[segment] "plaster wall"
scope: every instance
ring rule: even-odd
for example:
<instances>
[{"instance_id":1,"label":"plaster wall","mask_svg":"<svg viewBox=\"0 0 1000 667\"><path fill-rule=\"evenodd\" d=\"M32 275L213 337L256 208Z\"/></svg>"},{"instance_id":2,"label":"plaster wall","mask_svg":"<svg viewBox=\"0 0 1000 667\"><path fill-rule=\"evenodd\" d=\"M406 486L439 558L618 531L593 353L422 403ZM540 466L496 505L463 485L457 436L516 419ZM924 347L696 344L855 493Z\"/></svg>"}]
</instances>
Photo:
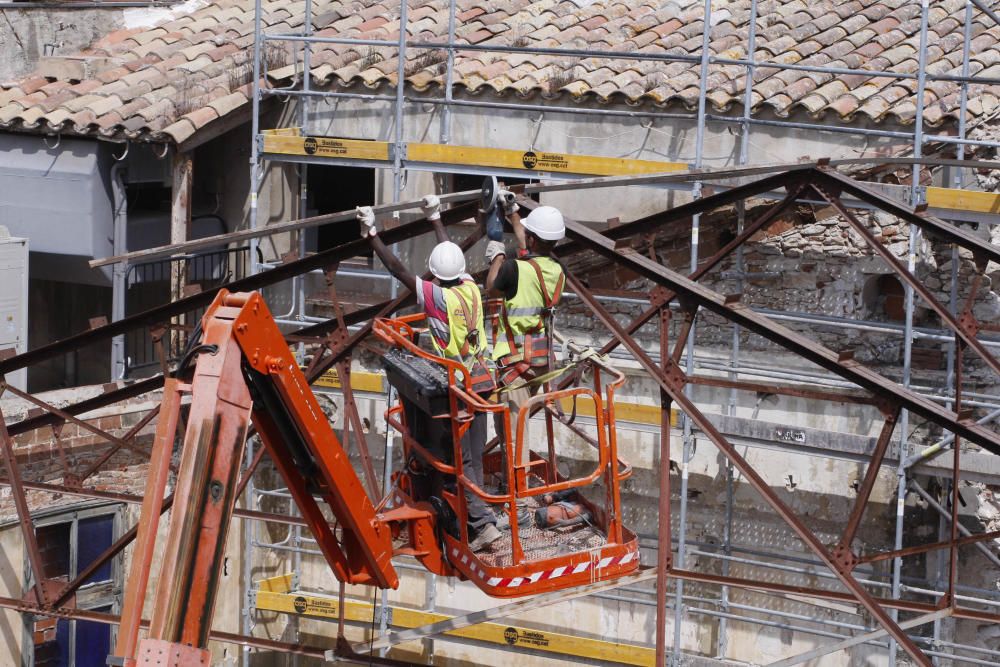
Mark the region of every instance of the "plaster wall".
<instances>
[{"instance_id":1,"label":"plaster wall","mask_svg":"<svg viewBox=\"0 0 1000 667\"><path fill-rule=\"evenodd\" d=\"M0 44L4 45L4 58L0 60L0 83L14 80L31 72L43 56L73 54L85 48L98 39L111 32L124 26L124 11L119 8L97 8L43 9L32 8L28 9L0 9Z\"/></svg>"},{"instance_id":2,"label":"plaster wall","mask_svg":"<svg viewBox=\"0 0 1000 667\"><path fill-rule=\"evenodd\" d=\"M848 481L863 473L864 467L856 463L750 448L747 455L769 484L795 511L806 514L823 539L834 540L854 499ZM648 645L655 639L652 586L646 586L649 594L631 593L636 602L605 598L585 598L518 615L503 621L539 629ZM724 528L725 469L713 445L699 435L689 467L688 540L711 552L721 542ZM634 466L635 474L622 490L626 524L642 535L655 536L658 511L654 466L658 465L659 429L619 422L618 436L621 455ZM800 542L742 479L735 484L734 543L752 548L807 557ZM399 589L389 593L392 603L424 609L433 597L438 612L456 615L497 605L472 585L403 568ZM821 644L822 638L743 623L732 623L729 629L729 655L764 663ZM519 664L535 666L566 664L567 659L472 644L435 640L433 654L448 664L508 664L515 654ZM259 617L261 635L291 640L296 636L309 643L329 645L335 635L335 623L265 614ZM894 475L884 473L877 484L862 537L864 543L885 545L890 538ZM718 619L691 611L685 615L681 631L684 651L713 654L718 631ZM336 595L338 587L323 559L306 554L301 561L299 588ZM559 433L557 451L564 467L575 474L593 466L593 450L577 437ZM260 547L251 556L256 579L291 571L291 555ZM384 445L383 401L360 400L361 416L374 425L367 438L371 451L379 457ZM733 603L758 604L784 613L815 614L811 605L733 591ZM659 391L640 373L632 371L619 400L651 404ZM839 665L865 664L873 648L863 647L833 655L824 664ZM710 413L728 400L728 392L700 392L697 401ZM719 573L719 561L695 554L689 557L688 567ZM857 420L849 411L831 411L827 428ZM427 647L416 643L398 649L395 657L426 655ZM370 601L375 593L366 587L347 587L348 597ZM707 587L687 585L684 594L697 597L716 595ZM787 406L774 405L760 418L790 416ZM736 564L728 571L735 576L759 576L759 572ZM681 431L673 430L673 458L679 459ZM263 533L277 542L286 535L282 526ZM790 579L805 585L823 581L812 574ZM643 563L655 563L655 549L643 548ZM347 637L360 641L366 631L353 627ZM693 609L715 609L694 599L687 604ZM342 427L339 407L332 410L335 428ZM674 531L677 535L679 504L673 501ZM851 617L823 610L824 617L843 620ZM788 474L796 480L792 489L785 483ZM679 489L679 475L673 473L671 483ZM809 417L785 422L809 424ZM543 422L537 419L532 428L543 430ZM339 396L332 396L333 405L341 405ZM751 405L740 405L740 412L751 410ZM261 664L283 664L278 658ZM870 664L884 664L883 655ZM673 633L672 616L667 631ZM774 580L789 578L775 574Z\"/></svg>"}]
</instances>

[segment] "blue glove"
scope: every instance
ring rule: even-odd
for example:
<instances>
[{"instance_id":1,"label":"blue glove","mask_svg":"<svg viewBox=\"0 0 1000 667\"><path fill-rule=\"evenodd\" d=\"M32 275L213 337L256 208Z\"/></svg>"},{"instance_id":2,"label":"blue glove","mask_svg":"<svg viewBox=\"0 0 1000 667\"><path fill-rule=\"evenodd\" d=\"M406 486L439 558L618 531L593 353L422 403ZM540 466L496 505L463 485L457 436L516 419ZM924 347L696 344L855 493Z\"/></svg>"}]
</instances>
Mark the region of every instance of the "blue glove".
<instances>
[{"instance_id":1,"label":"blue glove","mask_svg":"<svg viewBox=\"0 0 1000 667\"><path fill-rule=\"evenodd\" d=\"M503 223L499 213L499 207L495 206L484 214L487 238L495 241L503 241Z\"/></svg>"}]
</instances>

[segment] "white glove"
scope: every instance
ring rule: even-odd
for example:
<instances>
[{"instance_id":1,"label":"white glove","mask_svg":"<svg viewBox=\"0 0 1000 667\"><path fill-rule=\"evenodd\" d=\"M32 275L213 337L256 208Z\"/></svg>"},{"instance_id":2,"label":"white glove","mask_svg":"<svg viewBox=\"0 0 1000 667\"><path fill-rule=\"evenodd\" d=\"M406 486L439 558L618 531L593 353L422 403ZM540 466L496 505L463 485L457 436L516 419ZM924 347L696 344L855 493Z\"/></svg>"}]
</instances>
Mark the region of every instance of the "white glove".
<instances>
[{"instance_id":1,"label":"white glove","mask_svg":"<svg viewBox=\"0 0 1000 667\"><path fill-rule=\"evenodd\" d=\"M488 263L492 263L497 256L506 255L506 251L504 242L495 240L489 240L486 246L485 256Z\"/></svg>"},{"instance_id":2,"label":"white glove","mask_svg":"<svg viewBox=\"0 0 1000 667\"><path fill-rule=\"evenodd\" d=\"M498 201L507 217L518 211L518 206L516 202L514 193L508 190L500 190L498 196Z\"/></svg>"},{"instance_id":3,"label":"white glove","mask_svg":"<svg viewBox=\"0 0 1000 667\"><path fill-rule=\"evenodd\" d=\"M434 194L428 194L423 197L421 208L425 216L429 220L440 220L440 201L438 196Z\"/></svg>"},{"instance_id":4,"label":"white glove","mask_svg":"<svg viewBox=\"0 0 1000 667\"><path fill-rule=\"evenodd\" d=\"M371 206L360 206L356 208L356 217L361 223L361 237L375 236L377 233L375 226L375 215Z\"/></svg>"}]
</instances>

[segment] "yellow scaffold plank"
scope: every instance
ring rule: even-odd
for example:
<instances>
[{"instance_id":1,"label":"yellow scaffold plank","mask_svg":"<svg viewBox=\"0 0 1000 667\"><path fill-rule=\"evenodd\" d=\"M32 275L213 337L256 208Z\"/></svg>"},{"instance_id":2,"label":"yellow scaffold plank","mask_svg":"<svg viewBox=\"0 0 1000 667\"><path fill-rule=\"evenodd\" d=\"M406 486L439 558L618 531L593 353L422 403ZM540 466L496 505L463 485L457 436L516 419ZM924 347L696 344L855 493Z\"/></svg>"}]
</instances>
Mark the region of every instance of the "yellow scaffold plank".
<instances>
[{"instance_id":1,"label":"yellow scaffold plank","mask_svg":"<svg viewBox=\"0 0 1000 667\"><path fill-rule=\"evenodd\" d=\"M385 161L389 160L389 142L321 137L288 136L280 134L272 134L263 136L263 149L265 153L290 155Z\"/></svg>"},{"instance_id":2,"label":"yellow scaffold plank","mask_svg":"<svg viewBox=\"0 0 1000 667\"><path fill-rule=\"evenodd\" d=\"M651 425L660 425L661 408L657 406L621 401L615 401L615 417L617 422ZM354 391L380 394L385 392L384 374L366 371L352 370L351 375L351 386ZM329 369L313 383L313 386L330 389L340 389L341 385L336 369ZM592 401L584 399L577 402L577 415L592 418L596 415ZM561 400L562 409L568 413L573 408L571 399L565 398ZM670 422L672 427L677 427L679 411L672 408Z\"/></svg>"},{"instance_id":3,"label":"yellow scaffold plank","mask_svg":"<svg viewBox=\"0 0 1000 667\"><path fill-rule=\"evenodd\" d=\"M995 214L1000 212L1000 194L938 187L927 187L927 202L929 207L956 210Z\"/></svg>"},{"instance_id":4,"label":"yellow scaffold plank","mask_svg":"<svg viewBox=\"0 0 1000 667\"><path fill-rule=\"evenodd\" d=\"M383 382L384 374L365 371L352 370L350 374L351 380L351 388L355 391L375 393L384 393L384 388ZM342 386L336 369L331 368L326 371L311 384L317 387L338 389Z\"/></svg>"},{"instance_id":5,"label":"yellow scaffold plank","mask_svg":"<svg viewBox=\"0 0 1000 667\"><path fill-rule=\"evenodd\" d=\"M260 132L266 136L286 136L297 137L302 135L300 127L290 127L286 128L265 129Z\"/></svg>"},{"instance_id":6,"label":"yellow scaffold plank","mask_svg":"<svg viewBox=\"0 0 1000 667\"><path fill-rule=\"evenodd\" d=\"M685 171L690 167L687 163L665 162L586 155L577 155L534 150L519 150L421 143L408 143L406 149L406 162L421 162L521 170L525 171L570 173L603 176L650 174Z\"/></svg>"},{"instance_id":7,"label":"yellow scaffold plank","mask_svg":"<svg viewBox=\"0 0 1000 667\"><path fill-rule=\"evenodd\" d=\"M652 665L655 661L655 651L647 647L494 623L481 623L475 625L442 633L447 636L503 646L528 648L539 651L609 663L632 665ZM256 608L263 610L331 620L338 618L338 600L330 596L293 592L276 592L260 589L256 595ZM450 619L447 615L392 606L390 619L392 626L405 629L413 628ZM345 604L345 621L371 623L373 605L364 602L349 600Z\"/></svg>"},{"instance_id":8,"label":"yellow scaffold plank","mask_svg":"<svg viewBox=\"0 0 1000 667\"><path fill-rule=\"evenodd\" d=\"M659 425L661 417L661 407L621 401L615 401L615 416L616 422L627 422L648 425ZM577 401L577 415L591 418L595 416L595 407L592 401L583 399ZM563 398L560 402L563 410L567 413L573 411L572 398ZM670 422L671 427L677 427L679 413L677 409L671 409Z\"/></svg>"}]
</instances>

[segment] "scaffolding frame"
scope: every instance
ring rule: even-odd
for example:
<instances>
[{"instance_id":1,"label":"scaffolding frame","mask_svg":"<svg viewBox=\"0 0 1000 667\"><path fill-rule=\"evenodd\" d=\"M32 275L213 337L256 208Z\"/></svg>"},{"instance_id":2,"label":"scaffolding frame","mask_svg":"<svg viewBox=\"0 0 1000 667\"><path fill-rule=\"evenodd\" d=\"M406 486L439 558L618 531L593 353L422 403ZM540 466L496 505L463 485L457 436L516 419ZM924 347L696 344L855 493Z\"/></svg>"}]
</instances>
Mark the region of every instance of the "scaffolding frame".
<instances>
[{"instance_id":1,"label":"scaffolding frame","mask_svg":"<svg viewBox=\"0 0 1000 667\"><path fill-rule=\"evenodd\" d=\"M827 168L817 167L784 172L598 233L574 221L567 221L570 242L559 249L562 257L592 251L621 266L633 269L660 286L643 297L649 307L626 327L614 321L591 291L569 275L569 287L615 336L601 351L608 354L621 344L661 386L665 402L678 403L702 436L709 438L816 552L816 559L765 553L763 558L776 557L789 565L717 553L713 557L786 572L803 573L816 562L830 566L829 576L848 584L852 593L711 574L685 568L664 545L673 544L669 521L662 522L654 542L661 565L655 569L658 617L657 650L660 662L666 657L666 578L844 603L865 603L885 628L921 664L940 652L933 643L923 652L885 610L898 609L936 620L939 600L953 617L1000 623L1000 613L970 607L981 604L1000 611L1000 596L957 584L954 566L950 570L947 586L935 587L934 582L900 582L901 591L933 598L933 603L890 597L875 598L862 587L894 588L858 567L879 560L900 558L937 549L949 549L953 559L959 546L996 538L995 532L956 538L957 502L952 498L950 540L863 557L851 552L849 538L857 528L872 485L865 482L839 549L828 550L796 519L725 438L685 395L687 385L720 380L684 371L680 366L699 307L764 337L865 391L849 395L801 389L776 376L768 390L798 397L861 401L884 414L886 425L865 479L871 479L884 459L900 409L905 408L992 452L1000 454L1000 436L966 419L960 363L956 363L953 405L945 408L777 324L773 319L697 283L804 193L841 206L840 192L870 203L984 259L1000 260L1000 251L967 232L892 200ZM163 375L60 408L12 388L5 389L38 405L42 413L3 427L0 443L27 545L34 543L31 517L23 497L26 489L137 503L141 497L84 487L76 468L64 462L67 481L61 484L25 482L13 460L11 438L40 428L56 428L69 421L104 438L110 446L93 471L123 447L135 448L134 438L115 437L80 419L79 415L163 387ZM739 235L685 278L628 247L622 240L645 238L676 219L756 196L772 188L776 179L785 182L789 193L747 225ZM405 294L350 314L338 310L333 319L301 328L287 336L289 343L310 343L317 347L305 375L314 382L329 368L337 366L345 393L351 382L348 356L369 333L373 315L391 312L412 302ZM218 287L0 362L0 373L6 373L155 322L167 325L177 314L190 313L214 297ZM334 276L339 263L362 252L369 242L358 239L225 285L228 290L243 291L281 283L321 266ZM0 605L33 614L116 622L116 617L78 612L65 604L84 575L71 583L37 582L34 601L0 598ZM691 613L807 632L843 642L853 638L839 633L805 626L800 622L828 623L758 606L729 603L729 612L695 607ZM975 352L992 368L1000 364L988 347L978 344L978 324L965 307L962 320L942 318L961 345ZM245 631L242 635L216 634L218 640L316 657L319 649L258 640ZM659 316L662 336L658 361L646 352L632 334ZM659 480L669 485L670 441L669 408L662 411ZM384 231L385 243L398 243L428 232L423 219ZM297 517L263 512L251 506L233 513L240 519L302 525ZM471 217L475 203L463 203L442 213L442 225L451 226ZM637 604L651 592L626 586L619 594L604 590L601 595ZM247 489L264 450L249 451L239 493ZM136 536L133 528L91 566L98 567L121 551ZM673 611L685 610L685 600L720 606L719 600L689 596L673 603ZM668 339L672 314L673 301L683 322L673 341ZM660 496L661 518L670 516L670 486ZM730 383L732 389L755 391L760 385L741 381ZM954 465L949 474L954 483L959 479L958 449L953 447ZM778 622L743 614L747 610L784 619ZM351 659L362 659L347 644L337 649ZM977 664L978 657L944 655L952 660ZM831 628L872 632L871 628L830 624ZM479 229L462 243L468 248L482 237ZM981 655L993 655L976 647L954 646ZM900 278L913 282L912 275L894 265ZM347 397L345 410L356 413L358 405ZM741 546L730 543L730 553L748 553ZM522 196L520 205L529 209L537 204ZM153 408L141 420L148 424L157 414ZM698 555L711 553L704 545L696 545ZM482 612L461 622L500 612ZM474 193L455 196L456 200L475 197ZM336 304L335 286L330 281L331 297ZM564 599L586 591L569 590ZM875 636L856 639L877 643ZM362 438L355 446L368 448ZM947 442L937 443L939 454Z\"/></svg>"},{"instance_id":2,"label":"scaffolding frame","mask_svg":"<svg viewBox=\"0 0 1000 667\"><path fill-rule=\"evenodd\" d=\"M700 66L694 168L702 168L706 123L736 124L740 132L738 166L749 163L749 142L753 126L781 128L900 139L910 144L913 157L920 161L926 144L936 143L955 146L958 160L964 160L966 146L1000 148L997 142L968 139L966 118L969 84L998 84L1000 79L974 77L969 75L971 24L976 8L995 21L998 17L978 0L965 1L962 68L961 76L928 74L926 64L929 0L920 0L920 42L918 70L913 73L879 72L863 69L825 67L757 60L755 47L758 13L758 0L751 0L744 58L723 58L709 53L710 26L703 20L701 53L692 55L630 54L587 49L546 48L456 43L456 0L448 1L447 41L407 39L407 2L399 3L399 35L396 41L314 36L313 32L311 0L307 0L302 33L267 34L260 23L262 0L256 0L253 117L251 229L257 229L256 192L261 179L263 161L282 161L282 156L261 153L260 101L269 95L284 95L300 99L300 120L304 133L309 126L310 106L315 99L353 99L392 103L392 112L395 119L392 157L393 203L399 200L405 175L403 129L405 103L440 105L442 144L451 141L451 108L468 107L596 116L620 116L649 120L691 120L691 114L459 100L453 96L455 55L459 51L651 60L661 62L688 62ZM887 78L916 81L916 118L912 132L830 125L754 117L751 105L755 73L764 69L778 72L788 70ZM311 56L314 43L397 48L397 74L395 94L366 94L313 89L311 82ZM924 133L923 117L926 83L935 79L960 83L958 137ZM411 49L444 49L447 54L444 97L406 96L404 70ZM746 68L742 112L738 118L706 113L707 82L710 65L734 65ZM262 46L268 42L302 45L301 88L276 90L261 86L267 75L261 56ZM904 505L909 471L908 410L899 415L897 522L894 537L897 549L902 548ZM686 555L687 472L692 450L691 423L685 416L684 424L678 560L683 565ZM908 282L905 287L903 385L909 388L914 331L914 290ZM678 578L674 604L674 642L672 663L681 660L680 633L684 610L683 580ZM728 590L724 585L718 603L721 611L717 656L725 656L727 641ZM725 553L729 554L733 500L733 471L730 463L727 467ZM738 382L740 375L740 331L737 325L732 334L729 381ZM912 164L909 202L916 206L927 202L920 181L920 163ZM948 394L956 392L953 377L958 347L954 334L947 350ZM693 216L691 243L691 271L696 271L699 260L698 238L700 215ZM690 327L684 369L689 376L695 371L695 326ZM913 274L920 230L911 223L907 270ZM893 559L892 598L898 598L902 593L901 558ZM890 666L896 665L897 641L889 639ZM689 188L694 200L701 197L702 182L694 181ZM735 254L735 272L743 272L742 247ZM729 415L735 412L737 389L732 388L728 407ZM738 229L743 230L745 213L742 201L738 208ZM962 169L955 169L953 187L961 188ZM712 0L703 0L703 17L711 15ZM300 161L303 172L308 169L308 162L324 163L323 158ZM941 627L940 619L934 619L934 639L938 640ZM956 285L957 261L952 261L952 290ZM306 319L302 296L295 300L303 306L295 319ZM386 600L383 596L382 615L384 620Z\"/></svg>"},{"instance_id":3,"label":"scaffolding frame","mask_svg":"<svg viewBox=\"0 0 1000 667\"><path fill-rule=\"evenodd\" d=\"M901 330L877 322L826 320L813 314L793 313L784 316L806 322L821 322L860 329L887 330L904 335L904 392L911 386L912 340L919 335L950 341L947 376L949 385L943 395L933 396L945 406L934 414L953 413L947 420L956 435L950 442L955 461L951 477L952 508L938 507L943 516L940 542L934 545L951 553L949 572L934 582L908 580L901 571L902 558L919 552L919 548L902 548L902 503L898 503L894 550L877 556L893 562L893 575L890 583L869 575L864 559L852 560L850 549L832 552L836 567L825 578L850 577L857 585L889 590L889 597L880 597L876 604L888 610L889 622L884 625L892 637L884 643L882 637L870 635L873 629L863 621L856 623L813 619L761 606L733 603L727 594L733 586L780 596L820 595L837 602L858 602L850 596L827 590L806 590L800 587L746 580L729 575L728 566L737 563L796 574L823 562L822 555L812 558L790 553L751 553L745 546L732 542L734 466L739 465L739 457L727 457L726 531L721 553L691 539L686 533L688 465L691 459L694 437L707 437L725 442L691 402L690 386L704 380L696 373L708 367L695 355L695 315L685 303L673 304L664 290L686 289L711 303L711 298L672 272L656 268L642 257L618 248L615 241L636 234L642 234L693 211L690 272L696 278L705 271L698 244L700 214L719 201L702 198L702 184L714 178L707 172L686 175L694 200L688 209L668 211L600 236L571 221L570 228L574 242L645 273L650 279L659 282L660 289L642 303L650 305L645 321L660 318L662 337L659 355L651 355L628 343L640 325L623 329L608 318L601 300L578 283L571 286L574 297L583 299L616 335L611 347L620 343L629 348L627 359L639 360L651 377L661 382L663 403L684 404L686 416L682 425L681 490L679 504L681 533L671 536L669 520L657 536L647 536L646 547L657 549L659 586L653 591L626 585L621 591L604 591L594 594L607 599L657 607L657 660L662 664L668 657L676 665L683 657L677 635L686 613L718 619L720 632L715 655L726 656L728 641L727 622L736 621L786 629L828 638L834 641L824 649L850 642L874 644L887 647L892 665L896 660L897 642L911 652L920 643L924 657L940 657L970 664L994 664L1000 652L941 640L941 621L946 615L1000 622L1000 598L993 592L958 585L954 569L958 545L978 544L995 536L986 534L958 537L957 507L960 437L976 440L987 436L962 418L966 407L985 407L992 411L978 421L984 424L1000 415L1000 396L973 395L963 390L961 377L963 351L981 344L989 356L998 341L981 339L966 323L946 321L950 326L934 331L922 331L913 324L916 285L906 280L905 302L906 320ZM344 362L367 333L373 315L392 311L407 303L408 296L394 293L388 301L350 315L339 311L333 319L310 318L306 315L303 288L305 275L313 270L336 276L340 262L358 254L365 248L362 240L346 244L307 258L300 238L300 259L276 265L258 264L256 246L260 236L278 231L261 227L257 218L257 194L261 183L265 161L280 161L282 157L262 154L258 148L261 134L260 101L271 94L301 98L300 121L306 127L312 110L310 100L341 97L393 102L395 145L392 162L394 207L385 210L415 208L418 202L400 202L407 165L401 150L406 103L430 103L442 106L443 137L450 138L450 110L462 106L501 108L565 113L691 120L690 114L647 112L629 112L624 110L564 108L541 105L496 105L453 98L452 90L455 53L463 50L632 58L636 55L570 50L459 44L455 43L455 0L449 2L449 36L447 44L406 40L406 3L400 4L401 28L398 42L313 37L311 0L307 0L304 35L265 35L261 22L261 0L257 0L255 20L251 210L251 256L254 263L251 276L223 286L231 290L257 289L286 280L293 280L293 306L286 323L302 327L287 338L291 344L318 344L320 349L312 358L307 373L312 381L334 365L339 368L343 388L350 387L350 364ZM909 259L905 267L896 267L900 276L914 273L918 232L928 218L918 211L923 198L919 176L922 163L931 164L923 158L923 146L933 142L955 145L959 161L965 160L965 146L1000 147L997 143L968 139L965 120L968 86L973 83L996 83L1000 80L968 77L970 33L973 5L981 7L976 0L966 3L963 73L960 78L926 74L926 59L928 0L921 0L921 60L918 72L914 75L792 65L754 60L757 3L752 1L748 40L749 59L722 59L709 55L707 31L703 31L701 56L687 57L687 61L701 65L697 122L695 169L702 167L705 130L708 123L735 123L741 128L739 163L748 165L750 129L757 125L830 132L843 132L903 139L912 144L913 161L910 200L917 208L898 206L870 190L846 182L828 171L809 164L796 171L779 171L778 176L800 181L802 188L780 200L769 212L773 215L800 197L845 205L839 194L852 189L852 195L878 207L890 206L911 225ZM813 70L917 80L917 98L922 100L927 80L941 79L960 82L962 89L959 137L923 134L922 106L918 104L917 121L912 133L840 127L755 118L750 107L754 72L764 68ZM261 86L263 72L262 48L267 41L299 42L303 44L303 69L308 73L311 60L311 45L324 42L397 47L400 56L397 82L403 80L407 49L446 48L448 52L447 88L443 99L417 97L408 100L403 85L396 86L395 95L365 95L312 89L308 74L304 76L299 90L275 90ZM40 428L50 428L69 422L83 428L85 423L75 415L162 387L162 376L133 384L109 389L105 394L72 406L59 408L45 403L38 405L42 413L3 427L0 438L8 476L5 482L13 490L33 570L37 570L37 554L32 554L30 547L35 544L24 491L36 490L132 503L142 502L140 497L83 487L83 482L121 449L138 449L134 441L142 426L132 429L124 436L114 436L99 428L86 426L110 445L99 462L80 475L68 466L65 471L74 477L60 485L22 480L13 456L12 436ZM188 313L212 299L214 289L167 305L1 362L0 373L5 373L99 340L107 340L133 328L153 324L168 326L172 316ZM916 454L906 436L909 416L905 407L898 405L889 409L877 456L885 464L896 463L899 499L904 501L907 487L926 499L926 491L917 488L911 472L917 463L948 449L948 437ZM747 377L763 377L773 382L775 389L795 378L772 369L763 372L742 359L740 351L740 327L760 324L761 318L778 319L743 307L737 301L726 300L715 306L736 315L728 366L723 368L731 389L728 413L735 413L736 393L748 385ZM707 72L712 64L732 64L745 66L747 79L742 116L737 118L714 116L705 112ZM110 615L71 609L66 602L86 578L83 573L74 581L53 590L49 582L37 581L33 591L34 601L0 598L0 607L14 608L28 613L115 623L118 619ZM243 634L213 633L213 638L252 647L286 651L294 655L324 656L323 649L255 638L245 626ZM729 189L731 201L738 202L738 233L744 241L762 223L760 218L747 225L744 199L772 191L774 178L765 186L766 178L750 186ZM245 509L238 509L235 515L243 520L272 522L292 526L292 553L308 553L298 534L302 524L298 517L262 512L251 501ZM667 508L660 516L670 516L669 470L671 434L668 409L664 409L665 420L661 425L660 483L669 485L660 495ZM922 621L934 623L933 637L912 637L902 632L909 623L896 623L896 611L901 610L922 614ZM253 472L261 460L261 450L249 450L240 489L255 499L261 495L252 485ZM470 216L472 195L454 197L455 207L444 212L445 224L453 224ZM724 571L722 575L711 575L685 568L690 556L716 559ZM136 529L127 532L92 565L88 573L120 552L135 537ZM386 232L386 243L398 242L423 233L416 222ZM684 592L685 580L720 587L720 597L701 597ZM946 601L947 613L939 612L936 604L914 602L903 598L903 593L915 593ZM667 324L679 314L686 321L684 333L670 344ZM666 633L667 610L672 611L675 635L673 646L668 648ZM392 643L392 635L387 635L386 599L383 595L381 632L384 644ZM993 663L976 657L955 655L938 650L945 647L994 658ZM743 270L741 242L730 248L738 273ZM253 605L249 588L243 622L250 623ZM953 321L958 316L956 292L948 304ZM676 582L672 601L668 600L666 584L667 576ZM305 216L305 187L299 191L300 216ZM979 611L960 604L988 605L994 612ZM148 425L156 416L156 410L150 410L139 424ZM956 290L957 262L952 262L952 287ZM840 371L850 366L850 359L836 359ZM900 433L893 458L891 444L894 432ZM637 299L635 294L609 297L624 301ZM918 387L911 395L931 394L930 389ZM572 182L559 187L589 187L583 182ZM665 62L685 59L677 56L655 57ZM335 216L327 216L322 220L312 220L312 226L333 220ZM546 185L531 186L525 191L546 191ZM391 443L387 440L385 461L391 460ZM968 244L968 239L958 238L953 257L957 257L957 245ZM711 14L711 0L704 0L705 15ZM842 386L856 386L847 380L835 380ZM425 636L433 636L434 628L424 629ZM851 520L855 531L861 515ZM955 185L960 187L960 172L955 175ZM868 472L877 471L880 465L873 463ZM676 559L670 551L675 542L677 546ZM842 632L860 632L863 636L850 636ZM474 243L479 237L474 234L466 243ZM249 584L249 570L244 570L244 579ZM530 208L530 201L521 199L522 205ZM167 355L161 351L164 369ZM784 391L802 391L785 386ZM808 623L830 629L809 627ZM255 534L248 529L248 540ZM808 377L798 373L799 381ZM589 186L607 186L598 182ZM863 509L864 501L855 505Z\"/></svg>"}]
</instances>

